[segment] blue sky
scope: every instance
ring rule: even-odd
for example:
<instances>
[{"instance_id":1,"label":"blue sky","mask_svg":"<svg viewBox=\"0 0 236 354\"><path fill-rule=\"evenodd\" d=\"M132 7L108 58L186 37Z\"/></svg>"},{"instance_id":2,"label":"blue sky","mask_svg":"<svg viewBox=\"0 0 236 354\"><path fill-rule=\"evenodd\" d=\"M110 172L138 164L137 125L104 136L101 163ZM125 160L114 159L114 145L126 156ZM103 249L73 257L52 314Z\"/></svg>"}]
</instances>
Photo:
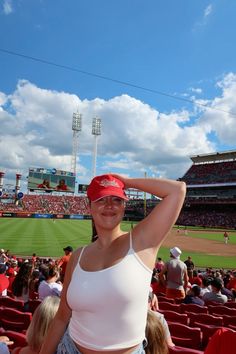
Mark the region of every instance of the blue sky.
<instances>
[{"instance_id":1,"label":"blue sky","mask_svg":"<svg viewBox=\"0 0 236 354\"><path fill-rule=\"evenodd\" d=\"M5 183L14 183L14 174L19 171L23 174L22 187L26 186L27 169L31 166L64 169L70 170L72 147L72 113L77 110L83 115L82 130L79 136L77 167L77 179L79 183L87 183L91 177L94 140L91 134L92 117L99 116L102 120L102 134L98 139L97 174L112 172L133 176L143 176L145 171L150 176L177 178L182 176L191 163L190 156L218 151L234 150L236 146L236 73L235 48L236 27L235 23L236 2L232 0L226 2L221 0L211 1L168 0L164 1L124 0L49 1L43 0L0 0L0 149L1 153L0 170L6 173Z\"/></svg>"}]
</instances>

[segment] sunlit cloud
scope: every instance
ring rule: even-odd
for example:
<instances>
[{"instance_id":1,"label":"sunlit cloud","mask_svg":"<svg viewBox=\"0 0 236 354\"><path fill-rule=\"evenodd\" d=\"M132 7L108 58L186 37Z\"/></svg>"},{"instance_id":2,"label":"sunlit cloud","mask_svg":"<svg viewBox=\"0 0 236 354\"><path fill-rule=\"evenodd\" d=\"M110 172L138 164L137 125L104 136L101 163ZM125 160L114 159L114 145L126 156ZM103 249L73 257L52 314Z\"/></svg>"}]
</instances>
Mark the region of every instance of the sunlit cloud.
<instances>
[{"instance_id":1,"label":"sunlit cloud","mask_svg":"<svg viewBox=\"0 0 236 354\"><path fill-rule=\"evenodd\" d=\"M8 15L13 12L12 1L10 0L3 0L3 4L2 7L3 5L3 10L4 14Z\"/></svg>"}]
</instances>

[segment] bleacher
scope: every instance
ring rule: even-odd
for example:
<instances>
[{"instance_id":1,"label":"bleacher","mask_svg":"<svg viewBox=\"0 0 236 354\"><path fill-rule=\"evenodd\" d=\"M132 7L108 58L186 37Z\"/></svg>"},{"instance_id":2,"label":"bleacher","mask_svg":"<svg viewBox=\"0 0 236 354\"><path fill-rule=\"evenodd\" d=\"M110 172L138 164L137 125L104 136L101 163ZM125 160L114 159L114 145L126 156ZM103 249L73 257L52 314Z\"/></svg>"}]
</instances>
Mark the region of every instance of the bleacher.
<instances>
[{"instance_id":1,"label":"bleacher","mask_svg":"<svg viewBox=\"0 0 236 354\"><path fill-rule=\"evenodd\" d=\"M83 196L67 196L39 194L26 194L20 203L17 205L14 203L0 203L0 211L6 211L17 212L22 211L31 213L58 214L74 214L87 215L89 214L88 203L87 199Z\"/></svg>"},{"instance_id":2,"label":"bleacher","mask_svg":"<svg viewBox=\"0 0 236 354\"><path fill-rule=\"evenodd\" d=\"M189 226L202 226L228 228L236 228L236 151L230 151L230 152L193 156L191 158L193 164L180 180L184 181L187 185L187 192L184 205L178 219L177 224Z\"/></svg>"},{"instance_id":3,"label":"bleacher","mask_svg":"<svg viewBox=\"0 0 236 354\"><path fill-rule=\"evenodd\" d=\"M186 353L188 348L188 353L203 353L211 337L218 329L225 328L232 330L236 330L236 302L231 301L222 306L209 304L210 305L201 306L193 304L184 304L177 300L170 301L170 299L166 298L164 293L157 293L159 308L159 312L163 314L168 324L172 340L176 347L170 349L170 352ZM7 335L10 339L14 340L14 344L9 348L12 349L17 346L26 346L26 341L25 332L32 318L33 313L35 309L41 302L36 299L30 301L30 309L27 313L23 311L23 302L19 300L14 300L10 296L0 298L0 335Z\"/></svg>"}]
</instances>

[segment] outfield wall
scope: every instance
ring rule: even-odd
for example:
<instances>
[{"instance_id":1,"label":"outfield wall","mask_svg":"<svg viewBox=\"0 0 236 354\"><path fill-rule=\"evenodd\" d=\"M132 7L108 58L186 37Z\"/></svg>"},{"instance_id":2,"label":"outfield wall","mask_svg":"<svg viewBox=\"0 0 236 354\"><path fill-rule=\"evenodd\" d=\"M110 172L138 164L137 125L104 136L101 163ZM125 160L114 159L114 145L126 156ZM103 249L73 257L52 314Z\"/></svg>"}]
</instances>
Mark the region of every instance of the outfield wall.
<instances>
[{"instance_id":1,"label":"outfield wall","mask_svg":"<svg viewBox=\"0 0 236 354\"><path fill-rule=\"evenodd\" d=\"M38 213L18 212L6 212L2 211L4 212L0 212L0 217L9 218L13 217L16 218L26 218L45 219L71 219L84 220L91 219L91 215L71 214L46 214Z\"/></svg>"}]
</instances>

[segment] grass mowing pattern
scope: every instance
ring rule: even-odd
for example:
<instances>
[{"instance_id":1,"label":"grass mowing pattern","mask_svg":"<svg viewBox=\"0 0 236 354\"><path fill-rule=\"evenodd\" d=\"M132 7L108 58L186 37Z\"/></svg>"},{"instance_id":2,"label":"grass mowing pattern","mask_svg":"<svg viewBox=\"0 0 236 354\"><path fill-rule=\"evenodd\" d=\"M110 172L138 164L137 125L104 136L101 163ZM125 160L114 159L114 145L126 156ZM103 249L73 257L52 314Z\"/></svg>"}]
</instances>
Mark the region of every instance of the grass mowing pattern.
<instances>
[{"instance_id":1,"label":"grass mowing pattern","mask_svg":"<svg viewBox=\"0 0 236 354\"><path fill-rule=\"evenodd\" d=\"M53 257L61 257L64 253L63 248L70 245L75 249L86 244L90 243L91 235L91 220L56 220L55 222L51 219L34 219L0 218L0 248L9 249L12 254L28 256L35 252L38 256ZM198 267L204 267L211 266L217 268L235 268L236 264L235 257L218 257L202 253L191 252L191 256ZM223 236L223 231L213 232L206 231L205 235L196 232L192 237L199 237L222 241ZM169 260L169 249L162 247L157 255L165 260ZM131 228L131 222L122 222L122 229L128 232ZM183 252L181 259L186 259L190 252ZM236 237L230 237L230 242L236 243Z\"/></svg>"},{"instance_id":2,"label":"grass mowing pattern","mask_svg":"<svg viewBox=\"0 0 236 354\"><path fill-rule=\"evenodd\" d=\"M38 256L55 257L60 257L63 253L63 248L69 245L75 249L86 244L90 243L91 235L91 220L56 220L55 222L51 219L26 219L0 218L0 248L9 249L12 254L28 256L35 252ZM123 230L128 231L130 228L130 223L126 223L124 222L122 226Z\"/></svg>"}]
</instances>

